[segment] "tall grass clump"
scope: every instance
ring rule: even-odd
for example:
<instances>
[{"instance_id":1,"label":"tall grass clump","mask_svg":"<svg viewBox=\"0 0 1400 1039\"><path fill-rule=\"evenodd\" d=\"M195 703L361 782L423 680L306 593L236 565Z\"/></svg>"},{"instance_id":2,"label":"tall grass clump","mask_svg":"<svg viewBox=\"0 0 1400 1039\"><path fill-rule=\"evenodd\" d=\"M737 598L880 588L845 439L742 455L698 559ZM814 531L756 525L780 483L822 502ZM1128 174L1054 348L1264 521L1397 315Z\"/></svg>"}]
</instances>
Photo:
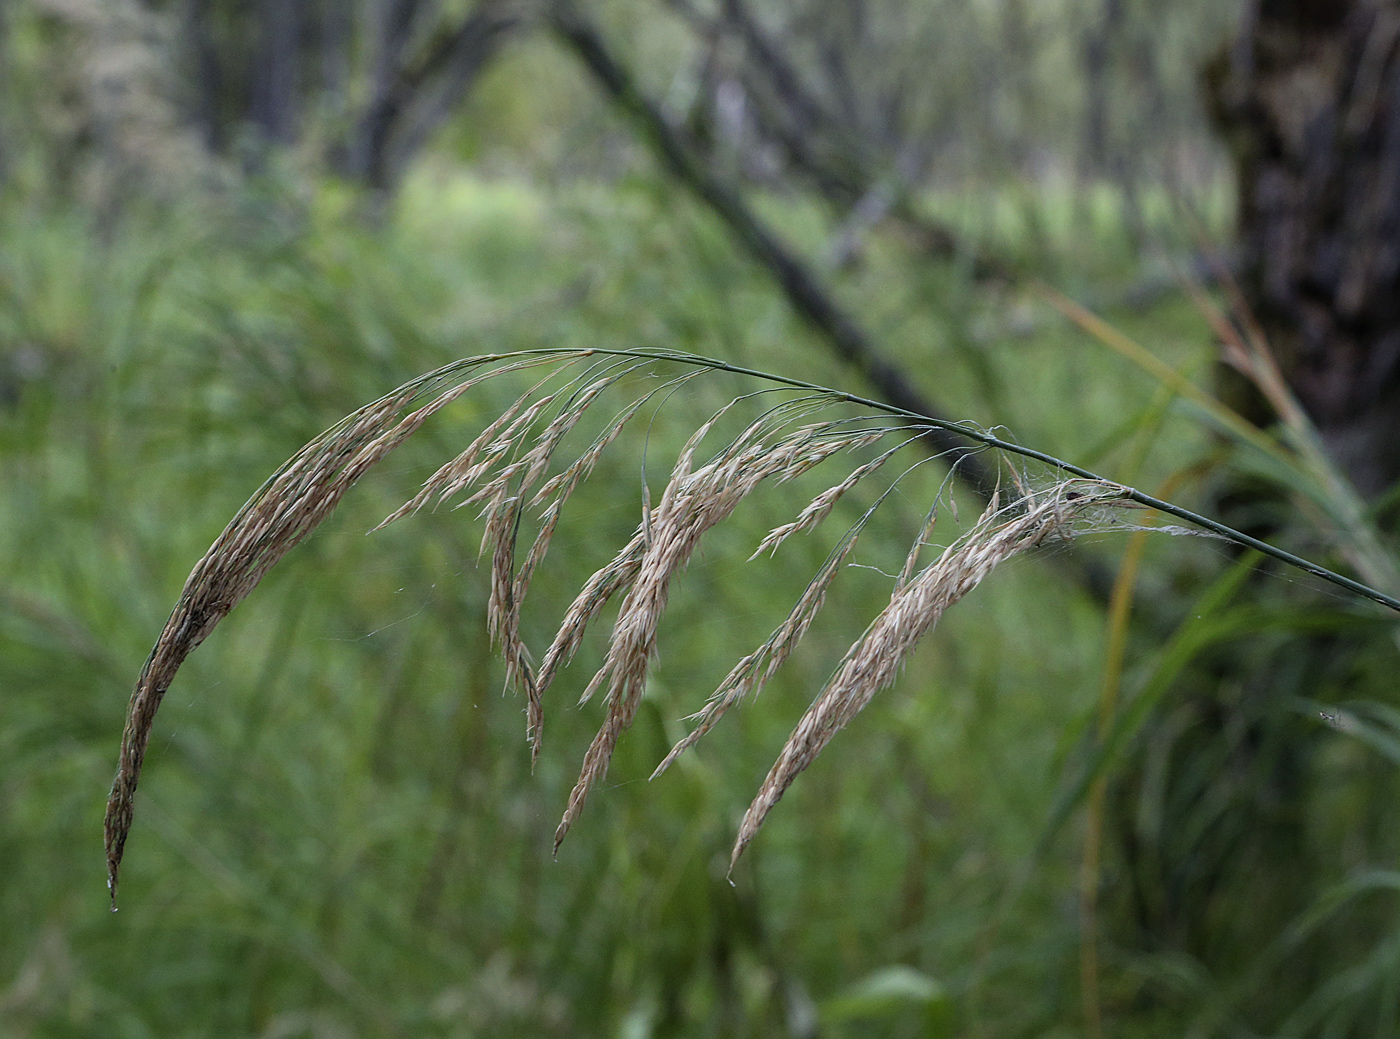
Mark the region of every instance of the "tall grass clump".
<instances>
[{"instance_id":1,"label":"tall grass clump","mask_svg":"<svg viewBox=\"0 0 1400 1039\"><path fill-rule=\"evenodd\" d=\"M999 490L976 521L929 562L920 562L940 510L935 498L896 578L887 604L856 639L797 724L741 821L730 857L730 870L780 798L842 727L895 679L920 639L999 564L1022 552L1092 530L1130 527L1125 510L1156 509L1187 520L1199 531L1275 557L1400 612L1399 600L1204 517L964 424L942 422L815 385L738 368L702 357L641 350L528 350L470 358L420 377L344 418L297 453L246 503L195 567L133 690L106 819L108 879L113 899L134 814L136 790L157 710L183 662L283 556L327 518L354 484L443 410L486 381L528 372L534 380L379 526L385 526L432 506L475 507L484 527L479 553L490 562L487 626L505 664L506 680L524 695L532 759L543 745L544 696L606 608L616 606L603 660L577 699L583 705L602 691L605 711L554 835L556 850L609 769L621 735L634 723L658 649L658 631L672 584L710 531L726 521L760 485L792 482L839 456L865 458L819 492L792 520L771 530L753 553L777 552L786 539L822 524L842 498L935 428L959 432L974 443L1047 466L1057 478L1039 483L1012 466L1005 503ZM631 537L580 588L539 661L521 636L521 610L569 499L629 424L655 412L699 376L721 371L770 384L734 397L707 418L682 446L654 503L643 461L641 517ZM865 523L919 461L896 475L847 531L779 628L731 670L654 773L658 776L738 702L759 692L803 638ZM605 419L575 442L570 437L597 410ZM603 404L618 390L622 403Z\"/></svg>"}]
</instances>

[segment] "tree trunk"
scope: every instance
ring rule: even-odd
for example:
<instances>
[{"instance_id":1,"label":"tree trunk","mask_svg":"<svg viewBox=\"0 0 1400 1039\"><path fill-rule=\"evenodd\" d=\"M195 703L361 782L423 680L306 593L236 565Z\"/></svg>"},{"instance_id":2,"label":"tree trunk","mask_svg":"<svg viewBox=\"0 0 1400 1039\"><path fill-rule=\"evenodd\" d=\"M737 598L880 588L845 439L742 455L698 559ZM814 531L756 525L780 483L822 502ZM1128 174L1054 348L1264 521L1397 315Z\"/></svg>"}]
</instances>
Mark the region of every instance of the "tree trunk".
<instances>
[{"instance_id":1,"label":"tree trunk","mask_svg":"<svg viewBox=\"0 0 1400 1039\"><path fill-rule=\"evenodd\" d=\"M511 0L483 0L461 22L444 27L416 52L411 50L410 30L419 7L418 0L393 0L386 9L372 94L352 128L338 162L343 173L384 194L393 190L406 164L468 94L510 35L524 23L523 13Z\"/></svg>"},{"instance_id":2,"label":"tree trunk","mask_svg":"<svg viewBox=\"0 0 1400 1039\"><path fill-rule=\"evenodd\" d=\"M1364 494L1376 495L1400 478L1400 48L1400 0L1253 0L1237 44L1207 73L1211 101L1234 158L1239 182L1239 234L1243 290L1299 399L1314 419L1331 453Z\"/></svg>"},{"instance_id":3,"label":"tree trunk","mask_svg":"<svg viewBox=\"0 0 1400 1039\"><path fill-rule=\"evenodd\" d=\"M184 44L191 66L192 116L201 133L205 146L211 154L223 154L227 144L227 130L223 108L226 80L223 61L213 40L210 0L187 0L183 18Z\"/></svg>"},{"instance_id":4,"label":"tree trunk","mask_svg":"<svg viewBox=\"0 0 1400 1039\"><path fill-rule=\"evenodd\" d=\"M301 21L301 0L263 0L259 9L262 37L253 58L250 122L260 131L267 142L283 145L293 143L297 133L299 56Z\"/></svg>"},{"instance_id":5,"label":"tree trunk","mask_svg":"<svg viewBox=\"0 0 1400 1039\"><path fill-rule=\"evenodd\" d=\"M0 99L0 188L3 188L8 179L13 160L11 154L12 143L11 136L12 129L10 107L4 99ZM9 11L4 0L0 0L0 84L8 86L9 80L9 52L10 44L9 21Z\"/></svg>"},{"instance_id":6,"label":"tree trunk","mask_svg":"<svg viewBox=\"0 0 1400 1039\"><path fill-rule=\"evenodd\" d=\"M1364 494L1376 495L1400 477L1400 54L1400 0L1250 0L1235 44L1207 72L1207 96L1237 168L1239 284L1291 386L1335 458ZM1298 920L1325 884L1370 859L1367 834L1345 851L1304 837L1324 790L1341 779L1319 724L1296 709L1303 697L1343 698L1359 688L1355 660L1368 654L1376 629L1317 629L1264 585L1256 584L1250 608L1277 618L1280 637L1223 642L1204 649L1138 737L1141 755L1115 779L1110 804L1127 882L1118 891L1122 942L1186 952L1222 983L1263 949L1283 946L1282 921ZM1237 1011L1260 1034L1276 1034L1283 1020L1342 978L1335 953L1317 933L1291 953L1290 979ZM1258 508L1279 490L1232 474L1217 487L1216 509L1236 525L1272 535L1291 512ZM1273 417L1258 393L1222 364L1220 386L1226 399L1258 422Z\"/></svg>"}]
</instances>

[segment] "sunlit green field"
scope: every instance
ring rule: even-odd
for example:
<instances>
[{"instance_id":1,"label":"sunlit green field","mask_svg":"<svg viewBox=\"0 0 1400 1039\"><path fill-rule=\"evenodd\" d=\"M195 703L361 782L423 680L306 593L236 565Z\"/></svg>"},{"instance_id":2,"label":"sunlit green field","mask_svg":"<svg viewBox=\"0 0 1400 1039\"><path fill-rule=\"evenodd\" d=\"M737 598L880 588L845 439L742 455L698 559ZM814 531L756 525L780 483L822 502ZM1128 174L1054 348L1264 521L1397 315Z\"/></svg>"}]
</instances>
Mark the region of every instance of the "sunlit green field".
<instances>
[{"instance_id":1,"label":"sunlit green field","mask_svg":"<svg viewBox=\"0 0 1400 1039\"><path fill-rule=\"evenodd\" d=\"M377 229L336 188L270 183L249 194L97 223L68 213L0 207L0 1035L174 1037L659 1035L1079 1035L1081 784L1104 679L1105 611L1045 555L1011 561L948 615L891 689L844 731L784 799L728 883L725 873L736 824L787 734L847 646L879 610L943 477L925 466L884 506L808 641L758 700L735 712L663 778L646 779L727 669L780 621L843 529L838 523L765 559L746 561L767 529L790 519L821 483L760 493L708 542L674 590L656 673L606 782L553 860L552 835L602 707L573 707L603 651L600 631L551 691L544 751L532 775L523 713L484 634L486 587L472 510L430 512L363 536L512 399L506 387L485 386L363 481L326 525L288 557L185 666L156 721L116 914L108 913L100 825L130 687L189 570L237 508L302 443L352 409L424 371L469 354L541 347L637 347L688 350L865 393L708 218L644 179L606 187L456 179L427 168ZM880 343L945 411L1150 490L1214 449L1200 416L1030 295L973 287L962 272L917 264L897 238L877 237L835 284ZM527 642L544 645L576 588L626 540L641 516L644 459L655 487L693 427L745 386L723 375L670 398L647 433L624 438L575 497L524 616ZM1102 1001L1119 1035L1174 1035L1209 998L1256 999L1179 949L1132 948L1128 881L1111 855L1103 868ZM935 202L1044 265L1047 279L1084 298L1110 300L1137 277L1110 208L988 195ZM1130 639L1122 696L1155 690L1173 718L1169 674L1220 639L1285 641L1290 621L1208 627L1232 598L1213 583L1231 564L1219 542L1150 538L1138 595L1173 627L1194 614L1203 626L1171 662L1149 638ZM1295 725L1332 778L1293 822L1299 846L1332 849L1373 833L1376 819L1348 777L1393 788L1383 759L1300 718ZM1145 310L1107 309L1111 320L1180 372L1205 383L1213 354L1205 320L1175 292ZM819 251L826 218L772 199L771 214ZM1225 928L1215 962L1248 964L1259 934ZM1105 533L1075 548L1113 572L1128 536ZM1272 577L1248 594L1325 597L1306 579ZM1149 773L1134 817L1191 822L1188 809L1151 802ZM934 531L946 543L979 506L963 494ZM1289 919L1267 880L1256 889L1276 935ZM1148 771L1172 752L1169 724L1142 753ZM1358 667L1347 692L1358 697L1384 677ZM1203 484L1185 479L1176 494L1200 503Z\"/></svg>"}]
</instances>

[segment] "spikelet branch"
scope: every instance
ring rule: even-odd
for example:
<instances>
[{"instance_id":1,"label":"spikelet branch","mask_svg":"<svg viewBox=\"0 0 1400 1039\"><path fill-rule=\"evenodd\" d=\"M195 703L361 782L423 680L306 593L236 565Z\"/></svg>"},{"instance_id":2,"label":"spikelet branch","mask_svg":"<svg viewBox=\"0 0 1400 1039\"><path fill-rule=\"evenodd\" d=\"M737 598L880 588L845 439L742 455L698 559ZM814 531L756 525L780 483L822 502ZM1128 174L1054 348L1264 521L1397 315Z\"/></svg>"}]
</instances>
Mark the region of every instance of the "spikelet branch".
<instances>
[{"instance_id":1,"label":"spikelet branch","mask_svg":"<svg viewBox=\"0 0 1400 1039\"><path fill-rule=\"evenodd\" d=\"M911 580L897 584L889 604L850 649L832 677L795 728L742 821L731 856L731 869L784 792L838 732L881 690L891 685L917 643L935 626L945 611L979 584L998 564L1051 538L1072 536L1077 522L1087 515L1101 516L1109 507L1133 507L1121 485L1070 479L1004 510L995 498L974 526Z\"/></svg>"}]
</instances>

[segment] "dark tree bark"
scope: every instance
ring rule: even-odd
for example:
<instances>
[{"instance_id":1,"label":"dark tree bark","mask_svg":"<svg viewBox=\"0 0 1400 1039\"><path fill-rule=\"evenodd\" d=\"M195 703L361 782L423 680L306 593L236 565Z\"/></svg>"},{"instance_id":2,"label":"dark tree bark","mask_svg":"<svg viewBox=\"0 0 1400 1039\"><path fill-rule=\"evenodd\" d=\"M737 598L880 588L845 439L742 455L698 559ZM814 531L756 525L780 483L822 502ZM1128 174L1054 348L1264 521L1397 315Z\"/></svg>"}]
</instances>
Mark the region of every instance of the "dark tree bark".
<instances>
[{"instance_id":1,"label":"dark tree bark","mask_svg":"<svg viewBox=\"0 0 1400 1039\"><path fill-rule=\"evenodd\" d=\"M417 53L412 49L412 30L421 0L392 0L387 9L372 98L355 123L341 161L343 171L380 192L394 188L406 162L447 119L523 19L521 11L511 3L487 0L460 23L434 36Z\"/></svg>"},{"instance_id":2,"label":"dark tree bark","mask_svg":"<svg viewBox=\"0 0 1400 1039\"><path fill-rule=\"evenodd\" d=\"M1395 0L1255 0L1235 47L1209 71L1208 82L1217 120L1225 131L1239 178L1239 230L1242 287L1298 397L1317 424L1333 456L1364 493L1375 495L1400 478L1400 47L1400 3Z\"/></svg>"},{"instance_id":3,"label":"dark tree bark","mask_svg":"<svg viewBox=\"0 0 1400 1039\"><path fill-rule=\"evenodd\" d=\"M1109 127L1111 50L1123 19L1123 0L1104 0L1098 21L1091 27L1082 44L1082 63L1086 84L1085 121L1081 160L1084 173L1090 178L1101 175L1110 167Z\"/></svg>"},{"instance_id":4,"label":"dark tree bark","mask_svg":"<svg viewBox=\"0 0 1400 1039\"><path fill-rule=\"evenodd\" d=\"M341 0L320 0L318 27L318 37L320 60L320 91L324 99L323 108L334 118L341 118L347 106L347 97L353 73L351 54L354 36L354 6Z\"/></svg>"},{"instance_id":5,"label":"dark tree bark","mask_svg":"<svg viewBox=\"0 0 1400 1039\"><path fill-rule=\"evenodd\" d=\"M396 187L408 163L462 102L513 30L524 23L525 6L513 0L481 0L464 12L437 0L183 0L183 32L189 111L211 153L225 152L241 128L252 128L262 145L283 146L316 136L333 142L328 159L339 172L386 195ZM263 148L255 148L251 160L260 161Z\"/></svg>"},{"instance_id":6,"label":"dark tree bark","mask_svg":"<svg viewBox=\"0 0 1400 1039\"><path fill-rule=\"evenodd\" d=\"M192 77L193 117L201 132L205 146L211 153L218 154L224 151L227 141L221 104L225 91L225 78L223 64L212 36L212 19L209 0L188 0L184 14L185 47L188 51Z\"/></svg>"},{"instance_id":7,"label":"dark tree bark","mask_svg":"<svg viewBox=\"0 0 1400 1039\"><path fill-rule=\"evenodd\" d=\"M266 141L277 144L290 144L296 139L299 95L298 85L302 0L262 0L259 6L261 39L254 54L250 80L252 85L249 119Z\"/></svg>"},{"instance_id":8,"label":"dark tree bark","mask_svg":"<svg viewBox=\"0 0 1400 1039\"><path fill-rule=\"evenodd\" d=\"M1296 396L1311 416L1332 455L1364 493L1376 494L1400 477L1400 53L1400 0L1249 0L1238 39L1207 71L1207 95L1235 163L1238 182L1238 278L1248 309L1260 325ZM1154 950L1183 949L1217 979L1234 969L1231 960L1280 941L1266 929L1305 912L1321 879L1355 868L1356 856L1299 838L1322 782L1337 782L1315 723L1288 705L1292 696L1333 696L1352 685L1353 663L1375 632L1313 629L1296 622L1290 638L1214 645L1203 653L1139 738L1145 754L1116 777L1110 803L1123 861L1121 940ZM1334 951L1312 939L1295 951L1293 986L1239 1012L1259 1034L1275 1034L1282 1017L1339 977ZM1237 525L1269 533L1295 512L1267 508L1278 488L1232 475L1217 488L1217 508ZM1219 387L1230 403L1263 424L1274 417L1258 392L1222 364ZM1251 608L1288 617L1276 589L1257 584ZM1147 791L1164 810L1150 825L1141 809Z\"/></svg>"},{"instance_id":9,"label":"dark tree bark","mask_svg":"<svg viewBox=\"0 0 1400 1039\"><path fill-rule=\"evenodd\" d=\"M11 129L9 106L0 99L0 188L7 182L12 161L10 150L12 146L10 138ZM0 0L0 82L5 82L9 68L9 48L10 44L9 21L9 13L5 0Z\"/></svg>"}]
</instances>

